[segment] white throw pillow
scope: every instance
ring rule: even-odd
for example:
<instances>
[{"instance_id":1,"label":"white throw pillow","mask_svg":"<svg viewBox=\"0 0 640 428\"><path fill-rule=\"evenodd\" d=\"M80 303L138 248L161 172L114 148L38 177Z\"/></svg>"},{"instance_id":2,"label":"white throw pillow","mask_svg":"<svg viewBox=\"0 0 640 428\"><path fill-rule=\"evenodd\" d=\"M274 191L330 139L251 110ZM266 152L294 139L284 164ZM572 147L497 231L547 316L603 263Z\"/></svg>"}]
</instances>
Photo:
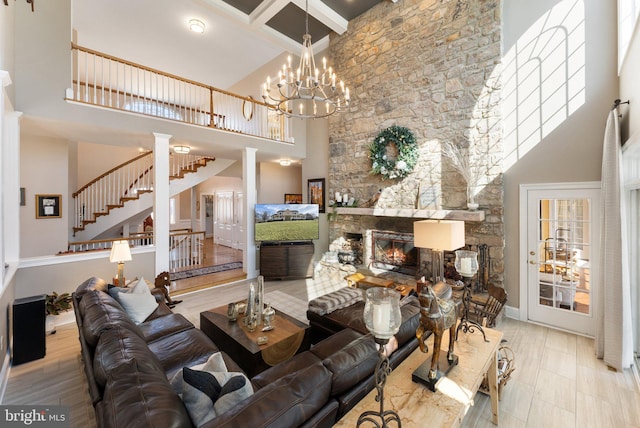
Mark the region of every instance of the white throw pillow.
<instances>
[{"instance_id":1,"label":"white throw pillow","mask_svg":"<svg viewBox=\"0 0 640 428\"><path fill-rule=\"evenodd\" d=\"M155 298L151 293L144 293L131 292L127 293L119 293L119 299L120 303L134 323L140 324L154 312L158 306L158 303Z\"/></svg>"},{"instance_id":2,"label":"white throw pillow","mask_svg":"<svg viewBox=\"0 0 640 428\"><path fill-rule=\"evenodd\" d=\"M127 288L131 290L130 292L132 293L139 294L150 294L150 291L149 286L146 281L142 276L138 281L131 283Z\"/></svg>"}]
</instances>

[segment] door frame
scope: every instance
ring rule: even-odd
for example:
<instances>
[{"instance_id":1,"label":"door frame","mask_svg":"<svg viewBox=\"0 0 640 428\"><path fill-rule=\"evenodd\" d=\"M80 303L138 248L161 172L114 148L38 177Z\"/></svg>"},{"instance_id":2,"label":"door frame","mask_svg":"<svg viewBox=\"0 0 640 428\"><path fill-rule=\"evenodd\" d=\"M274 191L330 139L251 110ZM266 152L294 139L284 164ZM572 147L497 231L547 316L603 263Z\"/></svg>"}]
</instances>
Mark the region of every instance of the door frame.
<instances>
[{"instance_id":1,"label":"door frame","mask_svg":"<svg viewBox=\"0 0 640 428\"><path fill-rule=\"evenodd\" d=\"M528 226L527 222L528 202L528 192L534 190L601 190L601 181L588 181L586 182L533 183L529 184L520 184L519 195L519 281L519 316L520 321L536 323L529 320L528 307L529 302L528 295L528 243ZM599 315L597 311L597 301L600 297L599 289L602 284L595 284L592 296L591 304L594 318L597 322ZM599 217L599 206L593 207L594 219ZM597 276L592 273L591 278L597 281Z\"/></svg>"}]
</instances>

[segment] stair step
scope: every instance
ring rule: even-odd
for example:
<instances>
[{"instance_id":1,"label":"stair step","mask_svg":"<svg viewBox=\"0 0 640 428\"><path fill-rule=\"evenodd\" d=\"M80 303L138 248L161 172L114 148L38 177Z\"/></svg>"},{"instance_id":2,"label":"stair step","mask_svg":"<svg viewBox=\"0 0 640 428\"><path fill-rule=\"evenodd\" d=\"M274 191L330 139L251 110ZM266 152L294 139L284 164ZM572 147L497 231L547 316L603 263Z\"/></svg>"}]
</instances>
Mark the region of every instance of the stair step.
<instances>
[{"instance_id":1,"label":"stair step","mask_svg":"<svg viewBox=\"0 0 640 428\"><path fill-rule=\"evenodd\" d=\"M117 208L120 208L124 206L123 204L116 205L110 204L108 206L107 204L107 209L110 210Z\"/></svg>"},{"instance_id":2,"label":"stair step","mask_svg":"<svg viewBox=\"0 0 640 428\"><path fill-rule=\"evenodd\" d=\"M121 202L124 202L134 200L140 199L137 196L135 197L122 197L120 198ZM122 206L121 204L120 206Z\"/></svg>"}]
</instances>

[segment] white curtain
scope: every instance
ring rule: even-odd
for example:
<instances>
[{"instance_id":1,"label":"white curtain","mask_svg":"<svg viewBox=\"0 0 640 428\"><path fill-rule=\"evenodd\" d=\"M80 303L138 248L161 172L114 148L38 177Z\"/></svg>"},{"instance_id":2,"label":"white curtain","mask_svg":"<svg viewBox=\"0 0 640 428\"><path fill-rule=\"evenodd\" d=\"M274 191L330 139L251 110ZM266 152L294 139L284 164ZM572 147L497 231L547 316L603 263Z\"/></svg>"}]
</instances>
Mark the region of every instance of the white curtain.
<instances>
[{"instance_id":1,"label":"white curtain","mask_svg":"<svg viewBox=\"0 0 640 428\"><path fill-rule=\"evenodd\" d=\"M601 205L600 209L601 231L601 255L598 282L600 291L596 304L598 318L596 332L596 356L602 358L606 364L619 370L630 367L633 361L633 351L631 312L631 295L630 288L626 212L623 194L622 153L617 109L613 109L609 115L605 130L601 178Z\"/></svg>"}]
</instances>

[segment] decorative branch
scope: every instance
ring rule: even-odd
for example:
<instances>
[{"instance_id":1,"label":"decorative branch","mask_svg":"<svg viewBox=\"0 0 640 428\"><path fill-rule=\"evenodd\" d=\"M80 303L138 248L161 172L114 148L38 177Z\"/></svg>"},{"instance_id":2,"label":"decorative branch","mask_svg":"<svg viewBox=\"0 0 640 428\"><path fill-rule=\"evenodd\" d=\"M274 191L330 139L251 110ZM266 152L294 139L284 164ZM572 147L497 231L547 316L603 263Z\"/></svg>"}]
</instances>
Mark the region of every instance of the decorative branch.
<instances>
[{"instance_id":1,"label":"decorative branch","mask_svg":"<svg viewBox=\"0 0 640 428\"><path fill-rule=\"evenodd\" d=\"M450 161L455 170L460 174L469 186L476 186L480 180L480 175L477 169L472 167L469 158L469 152L464 152L457 146L452 143L448 142L442 146L442 152Z\"/></svg>"}]
</instances>

